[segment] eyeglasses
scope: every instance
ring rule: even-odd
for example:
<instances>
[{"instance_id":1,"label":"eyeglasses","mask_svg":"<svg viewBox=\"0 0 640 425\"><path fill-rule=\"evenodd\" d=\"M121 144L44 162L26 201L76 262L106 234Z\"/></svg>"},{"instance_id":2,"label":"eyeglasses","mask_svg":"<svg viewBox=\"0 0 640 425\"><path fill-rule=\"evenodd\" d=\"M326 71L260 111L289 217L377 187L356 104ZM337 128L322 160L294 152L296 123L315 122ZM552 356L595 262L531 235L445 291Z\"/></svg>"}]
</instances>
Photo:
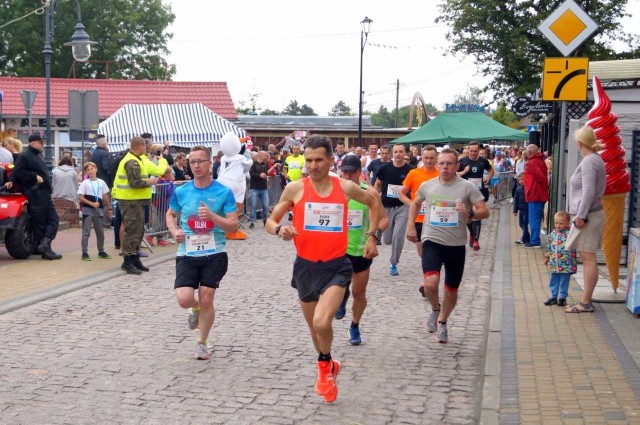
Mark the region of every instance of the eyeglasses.
<instances>
[{"instance_id":1,"label":"eyeglasses","mask_svg":"<svg viewBox=\"0 0 640 425\"><path fill-rule=\"evenodd\" d=\"M203 164L201 163L206 163L210 161L211 160L190 160L189 163L189 165L193 166Z\"/></svg>"}]
</instances>

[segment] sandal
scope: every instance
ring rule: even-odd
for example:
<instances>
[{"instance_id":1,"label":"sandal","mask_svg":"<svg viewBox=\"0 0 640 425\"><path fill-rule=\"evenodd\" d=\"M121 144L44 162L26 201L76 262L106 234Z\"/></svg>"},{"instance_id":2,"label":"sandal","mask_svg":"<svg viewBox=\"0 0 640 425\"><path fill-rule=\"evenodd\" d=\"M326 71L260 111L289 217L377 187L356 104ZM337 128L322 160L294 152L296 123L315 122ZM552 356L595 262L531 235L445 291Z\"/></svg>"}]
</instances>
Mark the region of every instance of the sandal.
<instances>
[{"instance_id":1,"label":"sandal","mask_svg":"<svg viewBox=\"0 0 640 425\"><path fill-rule=\"evenodd\" d=\"M592 313L594 312L594 308L592 303L588 304L585 304L581 302L577 303L577 304L567 307L565 310L566 313Z\"/></svg>"}]
</instances>

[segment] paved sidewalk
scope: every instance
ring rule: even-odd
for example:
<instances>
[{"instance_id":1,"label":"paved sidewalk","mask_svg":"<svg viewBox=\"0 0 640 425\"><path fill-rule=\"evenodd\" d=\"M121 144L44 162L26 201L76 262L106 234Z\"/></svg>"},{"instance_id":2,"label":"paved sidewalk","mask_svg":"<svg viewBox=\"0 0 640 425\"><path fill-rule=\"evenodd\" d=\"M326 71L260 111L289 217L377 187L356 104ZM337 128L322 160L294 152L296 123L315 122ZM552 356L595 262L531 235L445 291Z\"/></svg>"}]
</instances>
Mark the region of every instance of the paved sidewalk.
<instances>
[{"instance_id":1,"label":"paved sidewalk","mask_svg":"<svg viewBox=\"0 0 640 425\"><path fill-rule=\"evenodd\" d=\"M640 330L637 319L627 311L623 304L596 304L595 314L567 314L559 306L544 306L543 301L549 297L549 275L543 263L543 249L526 249L512 243L520 234L515 219L509 219L510 211L503 207L501 222L510 222L510 226L502 226L498 236L495 275L493 286L492 317L490 328L486 383L493 383L494 393L486 391L483 406L483 423L524 424L640 424L640 372L632 354L637 353ZM572 279L568 302L577 302L580 298L581 287ZM491 365L491 359L499 361L498 365Z\"/></svg>"},{"instance_id":2,"label":"paved sidewalk","mask_svg":"<svg viewBox=\"0 0 640 425\"><path fill-rule=\"evenodd\" d=\"M120 268L122 260L113 244L113 229L105 229L105 251L111 255L112 259L102 259L97 256L95 233L92 231L89 241L89 253L93 260L89 262L81 261L81 238L82 232L80 228L69 228L59 232L52 244L54 250L64 256L61 260L44 260L38 255L33 255L25 260L16 260L9 256L4 246L0 244L0 313L33 302L37 299L49 298L53 293L57 294L92 283L92 279L102 280L125 274ZM175 252L175 246L160 247L152 247L153 253L146 250L150 257L142 259L144 263L156 263L172 257Z\"/></svg>"},{"instance_id":3,"label":"paved sidewalk","mask_svg":"<svg viewBox=\"0 0 640 425\"><path fill-rule=\"evenodd\" d=\"M314 392L316 355L290 282L294 245L266 234L260 226L249 233L249 240L229 242L230 268L216 295L216 321L210 343L213 349L210 361L193 361L196 334L186 328L186 313L176 305L173 288L174 261L163 262L141 276L119 275L101 283L0 315L0 423L17 424L43 423L52 424L109 423L119 424L212 423L238 424L259 423L383 424L477 424L480 410L486 331L497 217L485 221L481 252L468 251L468 259L458 307L449 321L449 344L439 344L424 330L428 306L417 290L423 277L414 245L406 243L399 267L400 276L392 278L388 273L389 247L381 247L381 255L374 261L368 295L369 303L361 324L363 344L354 348L347 343L350 310L344 320L336 322L333 355L344 364L339 379L340 394L335 404L326 404ZM35 281L42 268L64 265L64 261L47 262L38 259L24 275Z\"/></svg>"}]
</instances>

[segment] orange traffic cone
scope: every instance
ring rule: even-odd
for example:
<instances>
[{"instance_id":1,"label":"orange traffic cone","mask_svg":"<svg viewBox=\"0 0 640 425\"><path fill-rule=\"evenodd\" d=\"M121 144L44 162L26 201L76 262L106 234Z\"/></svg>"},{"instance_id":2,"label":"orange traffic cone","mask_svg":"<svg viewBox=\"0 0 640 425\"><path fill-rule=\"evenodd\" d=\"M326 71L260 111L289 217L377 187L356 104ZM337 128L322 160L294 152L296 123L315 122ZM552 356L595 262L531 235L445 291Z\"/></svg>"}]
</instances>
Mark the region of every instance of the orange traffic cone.
<instances>
[{"instance_id":1,"label":"orange traffic cone","mask_svg":"<svg viewBox=\"0 0 640 425\"><path fill-rule=\"evenodd\" d=\"M244 232L240 230L237 231L233 233L227 233L226 236L227 240L244 240L247 238L247 234ZM242 203L237 203L238 213L240 215L242 211Z\"/></svg>"}]
</instances>

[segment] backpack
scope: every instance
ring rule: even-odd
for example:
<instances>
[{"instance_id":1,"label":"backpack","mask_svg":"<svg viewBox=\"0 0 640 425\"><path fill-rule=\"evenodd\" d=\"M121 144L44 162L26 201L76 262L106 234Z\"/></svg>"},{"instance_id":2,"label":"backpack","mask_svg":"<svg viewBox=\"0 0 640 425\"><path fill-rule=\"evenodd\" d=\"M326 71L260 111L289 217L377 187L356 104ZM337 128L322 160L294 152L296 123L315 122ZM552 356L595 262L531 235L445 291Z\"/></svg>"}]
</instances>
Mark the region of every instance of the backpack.
<instances>
[{"instance_id":1,"label":"backpack","mask_svg":"<svg viewBox=\"0 0 640 425\"><path fill-rule=\"evenodd\" d=\"M120 152L109 152L108 161L108 168L109 181L106 182L109 188L113 188L118 168L121 161L127 153L127 151Z\"/></svg>"}]
</instances>

